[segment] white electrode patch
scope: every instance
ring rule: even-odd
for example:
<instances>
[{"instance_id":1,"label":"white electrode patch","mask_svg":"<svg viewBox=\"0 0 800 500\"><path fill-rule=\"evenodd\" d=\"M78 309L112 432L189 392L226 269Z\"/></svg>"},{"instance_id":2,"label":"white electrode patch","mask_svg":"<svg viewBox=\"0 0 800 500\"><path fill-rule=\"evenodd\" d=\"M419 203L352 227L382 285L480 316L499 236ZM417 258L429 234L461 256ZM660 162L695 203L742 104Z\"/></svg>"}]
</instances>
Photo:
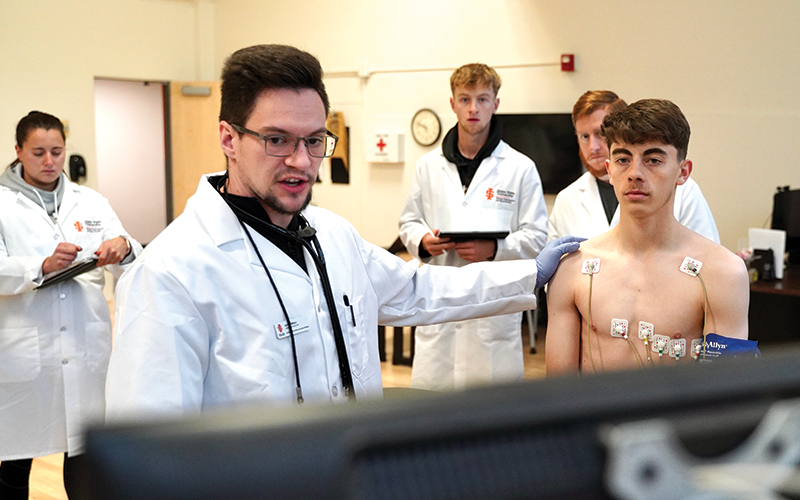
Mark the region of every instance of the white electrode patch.
<instances>
[{"instance_id":1,"label":"white electrode patch","mask_svg":"<svg viewBox=\"0 0 800 500\"><path fill-rule=\"evenodd\" d=\"M670 341L669 346L669 356L676 359L676 360L686 355L686 339L680 338L682 339L674 339Z\"/></svg>"},{"instance_id":2,"label":"white electrode patch","mask_svg":"<svg viewBox=\"0 0 800 500\"><path fill-rule=\"evenodd\" d=\"M628 338L628 321L624 319L613 319L611 326L611 336L619 338Z\"/></svg>"},{"instance_id":3,"label":"white electrode patch","mask_svg":"<svg viewBox=\"0 0 800 500\"><path fill-rule=\"evenodd\" d=\"M583 262L582 269L582 274L595 274L599 273L600 267L600 259L588 259Z\"/></svg>"},{"instance_id":4,"label":"white electrode patch","mask_svg":"<svg viewBox=\"0 0 800 500\"><path fill-rule=\"evenodd\" d=\"M696 339L692 340L691 345L691 349L690 353L693 359L697 359L700 355L702 349L703 343L703 339L701 338Z\"/></svg>"},{"instance_id":5,"label":"white electrode patch","mask_svg":"<svg viewBox=\"0 0 800 500\"><path fill-rule=\"evenodd\" d=\"M652 348L651 348L653 352L658 352L660 355L667 351L670 341L670 337L656 334L653 338Z\"/></svg>"},{"instance_id":6,"label":"white electrode patch","mask_svg":"<svg viewBox=\"0 0 800 500\"><path fill-rule=\"evenodd\" d=\"M654 333L654 327L651 323L643 322L639 322L638 337L646 342L650 342L652 340Z\"/></svg>"},{"instance_id":7,"label":"white electrode patch","mask_svg":"<svg viewBox=\"0 0 800 500\"><path fill-rule=\"evenodd\" d=\"M696 276L698 275L703 264L699 261L686 256L680 268L680 271L691 276Z\"/></svg>"}]
</instances>

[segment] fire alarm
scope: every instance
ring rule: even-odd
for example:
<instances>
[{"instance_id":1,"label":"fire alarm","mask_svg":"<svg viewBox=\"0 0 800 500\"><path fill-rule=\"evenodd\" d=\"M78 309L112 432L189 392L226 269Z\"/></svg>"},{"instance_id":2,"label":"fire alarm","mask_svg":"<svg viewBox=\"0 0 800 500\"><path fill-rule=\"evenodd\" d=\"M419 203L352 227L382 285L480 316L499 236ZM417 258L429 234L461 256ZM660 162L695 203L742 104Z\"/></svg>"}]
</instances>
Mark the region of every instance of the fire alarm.
<instances>
[{"instance_id":1,"label":"fire alarm","mask_svg":"<svg viewBox=\"0 0 800 500\"><path fill-rule=\"evenodd\" d=\"M574 71L574 54L561 54L561 70L566 72L570 72Z\"/></svg>"}]
</instances>

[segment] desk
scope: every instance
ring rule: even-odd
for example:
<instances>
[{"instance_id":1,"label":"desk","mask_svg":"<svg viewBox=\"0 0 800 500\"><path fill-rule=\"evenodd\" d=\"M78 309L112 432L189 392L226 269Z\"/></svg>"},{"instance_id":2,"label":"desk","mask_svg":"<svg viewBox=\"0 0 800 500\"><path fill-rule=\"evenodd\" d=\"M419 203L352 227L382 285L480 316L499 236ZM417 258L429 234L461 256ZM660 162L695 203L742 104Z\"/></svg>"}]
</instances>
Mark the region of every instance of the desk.
<instances>
[{"instance_id":1,"label":"desk","mask_svg":"<svg viewBox=\"0 0 800 500\"><path fill-rule=\"evenodd\" d=\"M749 338L764 343L795 342L800 340L800 266L792 266L785 270L783 279L774 281L753 283L750 287L749 326Z\"/></svg>"}]
</instances>

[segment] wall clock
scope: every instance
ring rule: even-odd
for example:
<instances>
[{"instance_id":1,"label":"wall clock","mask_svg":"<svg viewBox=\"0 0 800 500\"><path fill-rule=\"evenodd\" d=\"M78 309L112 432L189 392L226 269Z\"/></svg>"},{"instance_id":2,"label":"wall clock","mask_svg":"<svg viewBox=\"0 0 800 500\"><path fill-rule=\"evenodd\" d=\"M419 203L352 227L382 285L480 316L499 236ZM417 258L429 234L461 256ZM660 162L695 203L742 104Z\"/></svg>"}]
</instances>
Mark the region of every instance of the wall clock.
<instances>
[{"instance_id":1,"label":"wall clock","mask_svg":"<svg viewBox=\"0 0 800 500\"><path fill-rule=\"evenodd\" d=\"M433 110L425 108L416 112L412 120L411 127L412 136L417 143L422 146L431 146L437 142L441 134L441 124L438 116Z\"/></svg>"}]
</instances>

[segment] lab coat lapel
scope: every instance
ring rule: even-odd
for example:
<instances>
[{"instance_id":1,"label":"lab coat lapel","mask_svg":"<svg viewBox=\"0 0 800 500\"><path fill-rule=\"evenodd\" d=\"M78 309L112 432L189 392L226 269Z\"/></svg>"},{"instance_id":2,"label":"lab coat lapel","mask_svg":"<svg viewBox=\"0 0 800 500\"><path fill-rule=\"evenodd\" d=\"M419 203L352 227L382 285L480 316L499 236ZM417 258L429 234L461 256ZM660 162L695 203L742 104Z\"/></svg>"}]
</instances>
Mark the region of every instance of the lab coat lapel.
<instances>
[{"instance_id":1,"label":"lab coat lapel","mask_svg":"<svg viewBox=\"0 0 800 500\"><path fill-rule=\"evenodd\" d=\"M484 181L490 176L499 165L500 160L503 158L506 146L505 143L501 142L490 155L482 161L471 182L466 194L467 198L474 196L476 191L480 191L479 195L483 196Z\"/></svg>"},{"instance_id":2,"label":"lab coat lapel","mask_svg":"<svg viewBox=\"0 0 800 500\"><path fill-rule=\"evenodd\" d=\"M476 191L481 191L484 185L484 181L488 178L497 166L498 162L496 158L492 156L483 160L483 161L476 172L470 184L466 194L468 198L472 197ZM483 195L482 191L480 194Z\"/></svg>"},{"instance_id":3,"label":"lab coat lapel","mask_svg":"<svg viewBox=\"0 0 800 500\"><path fill-rule=\"evenodd\" d=\"M204 225L212 240L217 247L236 241L241 240L251 265L257 268L260 273L264 273L260 260L237 218L222 198L209 183L207 176L202 176L196 194L190 198L187 207L191 205L192 209L197 212L200 224ZM248 228L250 233L257 245L265 264L270 268L298 276L302 276L308 280L306 273L291 259L283 252L252 228ZM213 176L220 174L209 174Z\"/></svg>"},{"instance_id":4,"label":"lab coat lapel","mask_svg":"<svg viewBox=\"0 0 800 500\"><path fill-rule=\"evenodd\" d=\"M52 226L52 221L47 214L45 208L40 204L36 203L23 194L17 191L17 203L30 208L44 220L48 222Z\"/></svg>"},{"instance_id":5,"label":"lab coat lapel","mask_svg":"<svg viewBox=\"0 0 800 500\"><path fill-rule=\"evenodd\" d=\"M308 275L300 266L285 253L266 238L262 236L252 228L248 227L249 232L258 246L258 250L266 265L272 270L276 270L299 277L309 282L311 281ZM242 238L246 240L246 247L248 251L251 264L257 268L260 272L264 272L262 264L242 228ZM309 273L316 273L313 261L309 258L307 250L303 251Z\"/></svg>"},{"instance_id":6,"label":"lab coat lapel","mask_svg":"<svg viewBox=\"0 0 800 500\"><path fill-rule=\"evenodd\" d=\"M63 198L60 206L58 210L58 217L60 221L68 219L71 212L77 206L77 202L80 195L77 185L68 182L65 188Z\"/></svg>"},{"instance_id":7,"label":"lab coat lapel","mask_svg":"<svg viewBox=\"0 0 800 500\"><path fill-rule=\"evenodd\" d=\"M582 205L586 211L593 220L596 227L608 227L608 222L605 217L605 213L600 196L596 178L592 174L587 172L583 176L579 185L580 195L580 200Z\"/></svg>"},{"instance_id":8,"label":"lab coat lapel","mask_svg":"<svg viewBox=\"0 0 800 500\"><path fill-rule=\"evenodd\" d=\"M445 158L443 152L442 155L441 168L445 178L450 185L446 189L453 189L463 195L463 191L460 178L457 167L456 165Z\"/></svg>"}]
</instances>

